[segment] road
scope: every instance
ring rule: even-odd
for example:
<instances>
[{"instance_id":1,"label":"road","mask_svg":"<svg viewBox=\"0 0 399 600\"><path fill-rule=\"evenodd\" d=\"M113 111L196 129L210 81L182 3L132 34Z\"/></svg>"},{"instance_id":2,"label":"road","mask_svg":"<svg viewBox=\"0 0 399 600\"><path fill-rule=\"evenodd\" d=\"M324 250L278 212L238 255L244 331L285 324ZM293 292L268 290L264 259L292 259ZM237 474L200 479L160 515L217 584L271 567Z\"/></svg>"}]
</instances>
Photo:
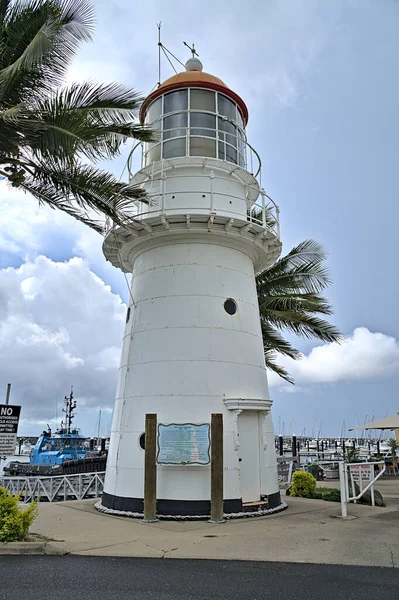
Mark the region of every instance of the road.
<instances>
[{"instance_id":1,"label":"road","mask_svg":"<svg viewBox=\"0 0 399 600\"><path fill-rule=\"evenodd\" d=\"M9 556L0 556L0 600L38 599L71 600L71 598L119 600L272 600L340 600L397 600L399 587L399 569L322 565L254 562L93 557L73 556Z\"/></svg>"}]
</instances>

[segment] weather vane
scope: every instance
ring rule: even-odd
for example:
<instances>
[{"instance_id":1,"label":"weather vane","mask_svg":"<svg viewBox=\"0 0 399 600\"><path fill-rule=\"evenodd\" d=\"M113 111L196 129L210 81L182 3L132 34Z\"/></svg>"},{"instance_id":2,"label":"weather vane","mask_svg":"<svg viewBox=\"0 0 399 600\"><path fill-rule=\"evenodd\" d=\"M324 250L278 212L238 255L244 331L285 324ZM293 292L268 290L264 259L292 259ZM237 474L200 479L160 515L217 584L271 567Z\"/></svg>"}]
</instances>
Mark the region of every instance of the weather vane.
<instances>
[{"instance_id":1,"label":"weather vane","mask_svg":"<svg viewBox=\"0 0 399 600\"><path fill-rule=\"evenodd\" d=\"M192 47L190 46L185 42L183 42L184 45L189 48L192 53L192 57L194 58L194 56L199 56L195 49L194 44L193 42Z\"/></svg>"}]
</instances>

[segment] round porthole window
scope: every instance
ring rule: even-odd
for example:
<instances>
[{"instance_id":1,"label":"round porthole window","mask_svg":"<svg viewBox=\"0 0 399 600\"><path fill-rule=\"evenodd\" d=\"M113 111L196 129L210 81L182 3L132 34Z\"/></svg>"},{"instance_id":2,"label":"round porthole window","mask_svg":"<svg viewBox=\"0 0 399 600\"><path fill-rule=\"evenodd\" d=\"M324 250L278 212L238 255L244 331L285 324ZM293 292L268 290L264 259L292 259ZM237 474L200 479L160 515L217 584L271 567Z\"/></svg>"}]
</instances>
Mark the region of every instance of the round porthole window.
<instances>
[{"instance_id":1,"label":"round porthole window","mask_svg":"<svg viewBox=\"0 0 399 600\"><path fill-rule=\"evenodd\" d=\"M142 450L145 450L145 434L144 432L140 435L139 440L139 445Z\"/></svg>"},{"instance_id":2,"label":"round porthole window","mask_svg":"<svg viewBox=\"0 0 399 600\"><path fill-rule=\"evenodd\" d=\"M236 313L237 309L237 305L235 301L233 299L229 298L225 300L224 304L224 308L226 312L230 315L234 315Z\"/></svg>"}]
</instances>

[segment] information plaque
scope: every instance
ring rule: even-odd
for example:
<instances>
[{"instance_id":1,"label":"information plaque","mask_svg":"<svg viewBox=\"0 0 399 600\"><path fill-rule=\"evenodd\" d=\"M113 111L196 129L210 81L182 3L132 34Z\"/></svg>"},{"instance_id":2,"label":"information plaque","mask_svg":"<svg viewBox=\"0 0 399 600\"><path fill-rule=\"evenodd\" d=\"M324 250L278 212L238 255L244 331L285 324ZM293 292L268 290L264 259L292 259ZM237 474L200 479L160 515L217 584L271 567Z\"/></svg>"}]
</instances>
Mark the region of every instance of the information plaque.
<instances>
[{"instance_id":1,"label":"information plaque","mask_svg":"<svg viewBox=\"0 0 399 600\"><path fill-rule=\"evenodd\" d=\"M210 463L210 424L195 424L189 423L177 424L174 423L170 424L158 424L157 449L157 464L182 465L206 465Z\"/></svg>"},{"instance_id":2,"label":"information plaque","mask_svg":"<svg viewBox=\"0 0 399 600\"><path fill-rule=\"evenodd\" d=\"M15 453L17 438L17 433L21 407L20 406L0 404L0 457L6 457Z\"/></svg>"}]
</instances>

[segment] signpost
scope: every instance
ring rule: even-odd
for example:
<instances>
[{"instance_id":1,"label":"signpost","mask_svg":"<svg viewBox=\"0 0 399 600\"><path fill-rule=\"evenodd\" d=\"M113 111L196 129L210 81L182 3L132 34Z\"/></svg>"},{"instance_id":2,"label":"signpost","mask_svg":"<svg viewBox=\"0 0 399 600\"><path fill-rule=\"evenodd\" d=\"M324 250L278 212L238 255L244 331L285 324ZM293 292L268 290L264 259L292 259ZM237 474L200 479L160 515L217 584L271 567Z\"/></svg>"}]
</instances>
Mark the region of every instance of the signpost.
<instances>
[{"instance_id":1,"label":"signpost","mask_svg":"<svg viewBox=\"0 0 399 600\"><path fill-rule=\"evenodd\" d=\"M18 425L19 421L21 407L7 404L0 404L0 457L6 457L15 453L17 438Z\"/></svg>"},{"instance_id":2,"label":"signpost","mask_svg":"<svg viewBox=\"0 0 399 600\"><path fill-rule=\"evenodd\" d=\"M202 424L185 423L181 424L158 424L157 449L157 463L171 465L208 465L210 462L210 428L209 424Z\"/></svg>"}]
</instances>

